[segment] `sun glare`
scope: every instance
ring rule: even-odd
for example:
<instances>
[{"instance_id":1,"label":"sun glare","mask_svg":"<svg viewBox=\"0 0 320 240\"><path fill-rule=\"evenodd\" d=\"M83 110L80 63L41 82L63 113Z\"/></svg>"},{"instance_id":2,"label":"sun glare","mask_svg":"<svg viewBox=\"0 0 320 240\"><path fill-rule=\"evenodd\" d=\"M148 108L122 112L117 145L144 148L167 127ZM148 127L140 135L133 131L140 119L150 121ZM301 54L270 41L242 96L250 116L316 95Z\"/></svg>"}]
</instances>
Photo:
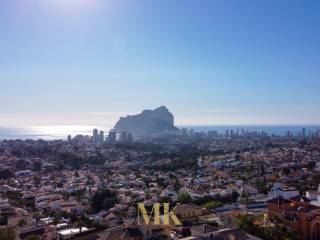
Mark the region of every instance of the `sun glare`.
<instances>
[{"instance_id":1,"label":"sun glare","mask_svg":"<svg viewBox=\"0 0 320 240\"><path fill-rule=\"evenodd\" d=\"M43 4L51 10L56 10L71 13L77 13L85 11L89 11L98 9L100 0L42 0L44 1L40 3Z\"/></svg>"},{"instance_id":2,"label":"sun glare","mask_svg":"<svg viewBox=\"0 0 320 240\"><path fill-rule=\"evenodd\" d=\"M48 0L49 3L53 6L55 6L63 8L84 8L91 7L97 1L87 0Z\"/></svg>"}]
</instances>

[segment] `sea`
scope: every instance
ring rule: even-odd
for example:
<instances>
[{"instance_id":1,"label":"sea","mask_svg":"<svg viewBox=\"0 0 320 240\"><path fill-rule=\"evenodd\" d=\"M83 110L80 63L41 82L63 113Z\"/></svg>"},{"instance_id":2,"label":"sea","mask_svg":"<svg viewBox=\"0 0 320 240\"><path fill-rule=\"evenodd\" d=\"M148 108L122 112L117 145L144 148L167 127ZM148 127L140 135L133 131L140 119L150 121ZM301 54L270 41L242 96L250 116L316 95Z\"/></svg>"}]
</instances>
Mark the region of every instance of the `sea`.
<instances>
[{"instance_id":1,"label":"sea","mask_svg":"<svg viewBox=\"0 0 320 240\"><path fill-rule=\"evenodd\" d=\"M92 130L95 128L107 132L113 127L107 126L97 126L81 125L77 126L73 125L64 126L58 125L54 125L50 126L41 126L19 127L0 127L0 140L14 140L19 139L23 140L30 139L36 140L40 139L47 140L66 140L68 135L74 136L79 134L86 135L92 135ZM277 135L285 135L289 131L293 134L297 134L302 131L303 128L305 128L307 133L316 131L320 129L320 125L245 125L219 126L216 125L212 126L178 126L179 128L183 128L192 129L196 131L202 131L206 132L211 130L216 131L223 133L227 130L232 130L237 131L238 128L241 133L242 128L246 131L253 132L253 131L262 132L262 131L270 135L274 134Z\"/></svg>"}]
</instances>

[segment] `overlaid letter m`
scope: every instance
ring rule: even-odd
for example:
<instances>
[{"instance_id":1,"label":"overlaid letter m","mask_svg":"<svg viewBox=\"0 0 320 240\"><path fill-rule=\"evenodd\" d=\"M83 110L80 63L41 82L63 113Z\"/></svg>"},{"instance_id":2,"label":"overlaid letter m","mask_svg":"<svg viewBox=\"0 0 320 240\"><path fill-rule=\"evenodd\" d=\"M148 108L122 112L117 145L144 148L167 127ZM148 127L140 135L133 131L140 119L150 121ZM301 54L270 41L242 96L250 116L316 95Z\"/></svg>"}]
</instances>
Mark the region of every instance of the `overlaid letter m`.
<instances>
[{"instance_id":1,"label":"overlaid letter m","mask_svg":"<svg viewBox=\"0 0 320 240\"><path fill-rule=\"evenodd\" d=\"M160 225L161 223L160 210L161 203L156 203L154 204L151 212L149 216L145 207L144 203L138 203L138 224L140 224L140 216L142 215L143 220L146 225L150 224L151 219L153 214L154 224L156 225ZM163 220L163 225L170 225L170 218L174 224L175 225L182 225L178 218L177 217L174 212L174 209L170 211L169 210L169 203L164 203L163 205L164 209Z\"/></svg>"}]
</instances>

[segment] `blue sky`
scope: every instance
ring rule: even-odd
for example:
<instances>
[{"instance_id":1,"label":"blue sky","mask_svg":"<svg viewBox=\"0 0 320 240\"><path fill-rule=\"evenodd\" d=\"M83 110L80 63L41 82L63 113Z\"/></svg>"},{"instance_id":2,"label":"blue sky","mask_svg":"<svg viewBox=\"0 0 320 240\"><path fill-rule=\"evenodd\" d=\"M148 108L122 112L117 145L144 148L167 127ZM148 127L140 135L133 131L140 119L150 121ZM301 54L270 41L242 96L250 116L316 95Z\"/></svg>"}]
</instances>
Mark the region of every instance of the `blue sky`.
<instances>
[{"instance_id":1,"label":"blue sky","mask_svg":"<svg viewBox=\"0 0 320 240\"><path fill-rule=\"evenodd\" d=\"M139 112L144 109L165 105L175 114L177 124L197 125L254 124L320 124L319 74L320 70L320 1L272 0L265 1L247 0L152 0L2 0L0 4L0 126L53 125L91 125L108 126L113 124L119 116Z\"/></svg>"}]
</instances>

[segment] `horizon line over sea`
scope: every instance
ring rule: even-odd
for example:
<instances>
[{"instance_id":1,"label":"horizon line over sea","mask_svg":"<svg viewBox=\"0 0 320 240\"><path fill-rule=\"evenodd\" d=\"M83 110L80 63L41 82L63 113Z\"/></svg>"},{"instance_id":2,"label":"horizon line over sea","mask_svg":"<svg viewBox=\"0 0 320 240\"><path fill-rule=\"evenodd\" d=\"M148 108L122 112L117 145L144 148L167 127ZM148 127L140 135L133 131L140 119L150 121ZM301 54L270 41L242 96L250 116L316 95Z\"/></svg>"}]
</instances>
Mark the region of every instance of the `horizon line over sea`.
<instances>
[{"instance_id":1,"label":"horizon line over sea","mask_svg":"<svg viewBox=\"0 0 320 240\"><path fill-rule=\"evenodd\" d=\"M41 126L19 127L0 127L0 141L5 140L14 140L19 139L23 140L30 139L36 140L39 139L48 140L52 140L67 139L68 135L74 136L79 134L86 135L92 135L92 130L95 128L107 132L113 128L110 126L103 126L81 125L50 125L48 126ZM202 131L206 132L211 130L220 132L221 134L227 130L232 130L236 131L238 128L241 132L241 129L247 130L251 132L255 131L260 132L265 132L270 135L274 134L279 135L285 135L289 131L294 134L301 132L302 128L306 129L307 133L316 131L320 128L320 124L313 124L311 125L177 125L178 128L183 128L192 129L196 131Z\"/></svg>"}]
</instances>

